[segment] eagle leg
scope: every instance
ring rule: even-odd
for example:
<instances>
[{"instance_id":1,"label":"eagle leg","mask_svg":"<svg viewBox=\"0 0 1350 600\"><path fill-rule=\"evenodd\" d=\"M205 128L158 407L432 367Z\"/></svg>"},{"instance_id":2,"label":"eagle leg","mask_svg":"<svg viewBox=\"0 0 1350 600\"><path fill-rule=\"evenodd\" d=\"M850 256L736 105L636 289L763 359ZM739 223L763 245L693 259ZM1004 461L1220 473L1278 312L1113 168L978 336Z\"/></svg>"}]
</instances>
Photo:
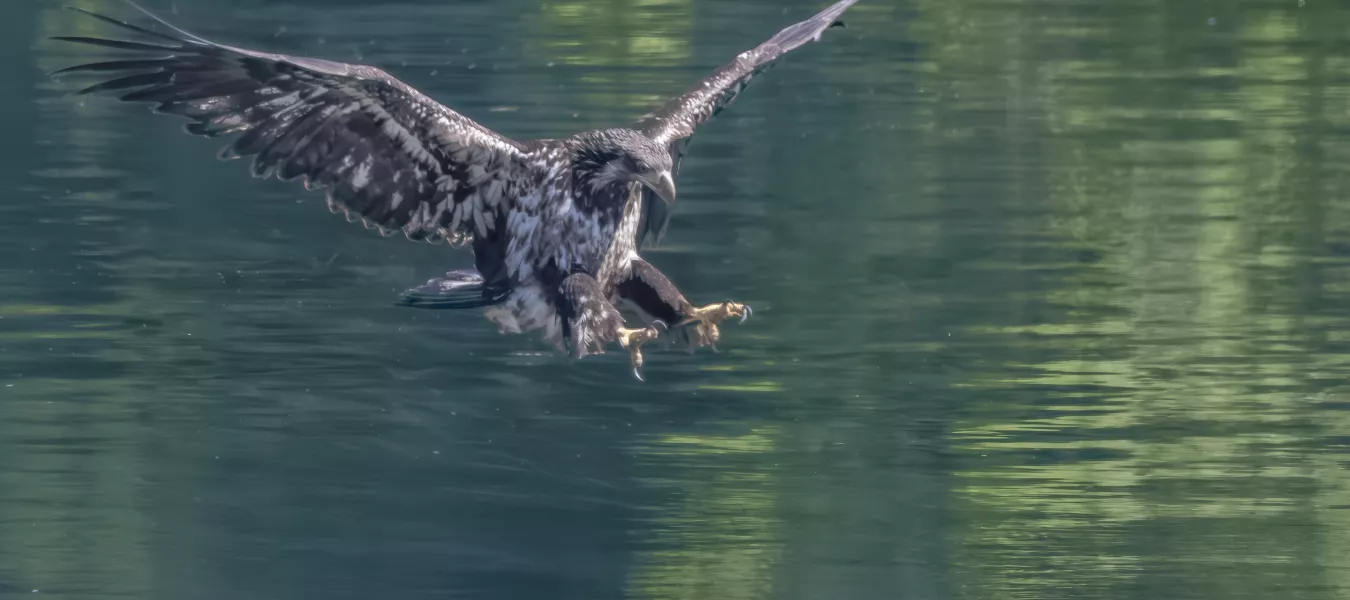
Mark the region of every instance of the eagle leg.
<instances>
[{"instance_id":1,"label":"eagle leg","mask_svg":"<svg viewBox=\"0 0 1350 600\"><path fill-rule=\"evenodd\" d=\"M727 302L698 307L689 302L668 278L651 264L639 258L630 261L630 275L617 286L617 295L630 302L653 320L673 324L676 341L683 340L691 352L697 348L707 346L717 350L715 345L720 339L720 324L731 316L741 317L743 321L752 314L750 307L736 302Z\"/></svg>"},{"instance_id":2,"label":"eagle leg","mask_svg":"<svg viewBox=\"0 0 1350 600\"><path fill-rule=\"evenodd\" d=\"M573 356L579 358L592 354L603 354L605 345L616 341L629 352L635 376L642 381L641 370L644 360L641 350L642 345L660 336L656 325L640 329L631 329L624 327L624 320L618 309L611 304L598 282L590 274L576 273L566 277L560 287L563 304L560 311L566 324L565 335L570 343Z\"/></svg>"}]
</instances>

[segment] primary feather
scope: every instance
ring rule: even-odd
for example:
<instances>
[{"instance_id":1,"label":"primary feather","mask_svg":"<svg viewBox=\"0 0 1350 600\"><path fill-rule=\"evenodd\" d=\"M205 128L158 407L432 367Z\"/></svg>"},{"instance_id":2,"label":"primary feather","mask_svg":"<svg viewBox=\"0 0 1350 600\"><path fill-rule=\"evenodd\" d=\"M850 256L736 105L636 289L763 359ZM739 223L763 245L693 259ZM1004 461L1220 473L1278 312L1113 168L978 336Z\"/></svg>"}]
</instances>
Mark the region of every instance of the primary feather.
<instances>
[{"instance_id":1,"label":"primary feather","mask_svg":"<svg viewBox=\"0 0 1350 600\"><path fill-rule=\"evenodd\" d=\"M651 138L668 146L677 168L697 127L707 122L729 106L748 85L753 78L773 66L783 55L811 41L818 41L825 30L843 24L838 18L858 0L841 0L809 19L786 28L760 45L739 55L681 95L639 121L638 128ZM659 241L668 226L669 211L648 192L644 197L644 203L648 210L641 227L640 237L648 238L654 243Z\"/></svg>"},{"instance_id":2,"label":"primary feather","mask_svg":"<svg viewBox=\"0 0 1350 600\"><path fill-rule=\"evenodd\" d=\"M123 100L155 103L157 111L191 118L187 132L210 137L241 134L219 154L224 159L252 157L254 175L303 180L308 187L325 189L332 207L380 228L403 231L409 238L456 238L488 232L495 224L491 215L515 196L529 192L523 145L499 135L427 97L375 67L253 51L215 43L177 29L164 34L84 10L80 12L156 40L156 44L85 37L60 37L56 39L131 51L163 53L162 57L99 62L67 68L57 73L95 72L114 77L85 88L78 93L118 91Z\"/></svg>"}]
</instances>

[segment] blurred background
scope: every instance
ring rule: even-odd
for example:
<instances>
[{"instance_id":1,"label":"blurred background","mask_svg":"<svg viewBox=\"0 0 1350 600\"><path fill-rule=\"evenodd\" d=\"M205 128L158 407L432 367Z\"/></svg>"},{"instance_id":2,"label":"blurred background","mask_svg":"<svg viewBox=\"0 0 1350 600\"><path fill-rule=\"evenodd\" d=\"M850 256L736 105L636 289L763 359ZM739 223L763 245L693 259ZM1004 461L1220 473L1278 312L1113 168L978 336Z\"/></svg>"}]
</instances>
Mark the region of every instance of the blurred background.
<instances>
[{"instance_id":1,"label":"blurred background","mask_svg":"<svg viewBox=\"0 0 1350 600\"><path fill-rule=\"evenodd\" d=\"M321 197L212 159L219 144L181 134L181 122L105 98L68 96L84 82L51 80L45 73L109 53L46 40L51 35L108 35L111 29L62 5L136 17L116 0L14 0L0 4L0 129L0 598L324 598L775 599L1350 598L1350 69L1350 4L1328 1L862 0L823 41L791 54L697 136L679 178L681 197L667 240L646 255L699 303L733 299L753 304L757 318L725 329L720 353L651 355L645 385L630 377L622 352L572 363L532 337L501 336L478 314L398 309L397 293L469 260L467 253L377 236L327 213ZM780 29L822 9L825 0L362 0L147 0L149 8L191 31L229 44L377 65L494 129L523 140L627 123Z\"/></svg>"}]
</instances>

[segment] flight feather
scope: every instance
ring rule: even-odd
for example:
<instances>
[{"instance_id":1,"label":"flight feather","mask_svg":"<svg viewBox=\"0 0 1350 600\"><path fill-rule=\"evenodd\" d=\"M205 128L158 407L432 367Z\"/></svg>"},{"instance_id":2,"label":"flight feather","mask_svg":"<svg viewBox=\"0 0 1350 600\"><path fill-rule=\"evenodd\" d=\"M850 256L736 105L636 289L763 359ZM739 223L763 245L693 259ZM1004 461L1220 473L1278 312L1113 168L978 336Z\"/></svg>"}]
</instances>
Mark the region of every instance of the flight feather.
<instances>
[{"instance_id":1,"label":"flight feather","mask_svg":"<svg viewBox=\"0 0 1350 600\"><path fill-rule=\"evenodd\" d=\"M818 41L825 30L843 23L838 20L857 0L841 0L812 17L782 30L762 44L737 56L734 60L718 69L682 95L671 100L659 109L641 119L637 127L649 137L668 146L677 169L691 137L699 125L706 123L730 105L754 77L771 67L783 55L812 41ZM640 236L658 242L668 224L670 207L659 201L650 190L644 190L644 212Z\"/></svg>"},{"instance_id":2,"label":"flight feather","mask_svg":"<svg viewBox=\"0 0 1350 600\"><path fill-rule=\"evenodd\" d=\"M118 92L123 100L154 103L157 111L189 117L188 132L209 137L238 134L219 154L224 159L252 157L255 176L303 180L306 187L326 190L331 209L385 231L400 230L413 239L462 241L489 233L507 207L531 185L525 145L509 139L436 102L378 68L319 59L266 53L215 43L176 28L151 15L169 31L156 31L80 9L74 9L141 35L147 42L85 37L63 37L59 39L133 52L139 56L73 66L56 73L93 73L106 78L79 93Z\"/></svg>"}]
</instances>

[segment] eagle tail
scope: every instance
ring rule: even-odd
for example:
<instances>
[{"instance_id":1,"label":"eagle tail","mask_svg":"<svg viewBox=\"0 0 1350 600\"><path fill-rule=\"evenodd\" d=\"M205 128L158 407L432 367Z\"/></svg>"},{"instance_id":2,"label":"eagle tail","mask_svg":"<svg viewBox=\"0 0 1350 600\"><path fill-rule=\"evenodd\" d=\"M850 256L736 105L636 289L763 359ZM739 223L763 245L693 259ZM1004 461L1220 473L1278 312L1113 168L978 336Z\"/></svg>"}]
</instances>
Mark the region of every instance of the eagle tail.
<instances>
[{"instance_id":1,"label":"eagle tail","mask_svg":"<svg viewBox=\"0 0 1350 600\"><path fill-rule=\"evenodd\" d=\"M481 274L472 270L458 270L448 272L444 276L430 279L425 284L408 290L401 295L398 305L402 306L425 309L464 309L485 307L497 304L504 300L510 290L494 287L489 287Z\"/></svg>"}]
</instances>

